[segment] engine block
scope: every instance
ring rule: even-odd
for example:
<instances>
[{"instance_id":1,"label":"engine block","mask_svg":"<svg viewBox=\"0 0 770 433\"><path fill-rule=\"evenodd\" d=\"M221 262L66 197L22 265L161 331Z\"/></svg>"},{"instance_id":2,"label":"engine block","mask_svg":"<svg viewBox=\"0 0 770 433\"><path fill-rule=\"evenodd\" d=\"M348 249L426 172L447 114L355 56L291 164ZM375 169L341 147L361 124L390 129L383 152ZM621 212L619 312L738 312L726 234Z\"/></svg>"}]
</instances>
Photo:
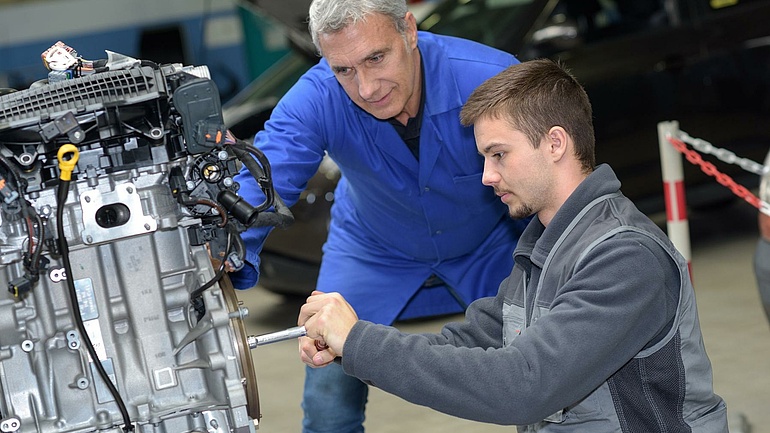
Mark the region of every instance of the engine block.
<instances>
[{"instance_id":1,"label":"engine block","mask_svg":"<svg viewBox=\"0 0 770 433\"><path fill-rule=\"evenodd\" d=\"M205 69L143 62L114 70L104 70L66 80L42 83L0 97L0 283L9 290L0 296L0 432L121 432L135 430L146 433L210 432L255 432L260 416L256 377L241 318L248 311L241 307L225 273L225 265L237 268L244 255L239 234L249 226L278 224L267 208L285 211L271 194L269 164L247 145L227 140L216 89ZM242 164L259 177L269 199L257 208L241 201L233 177Z\"/></svg>"}]
</instances>

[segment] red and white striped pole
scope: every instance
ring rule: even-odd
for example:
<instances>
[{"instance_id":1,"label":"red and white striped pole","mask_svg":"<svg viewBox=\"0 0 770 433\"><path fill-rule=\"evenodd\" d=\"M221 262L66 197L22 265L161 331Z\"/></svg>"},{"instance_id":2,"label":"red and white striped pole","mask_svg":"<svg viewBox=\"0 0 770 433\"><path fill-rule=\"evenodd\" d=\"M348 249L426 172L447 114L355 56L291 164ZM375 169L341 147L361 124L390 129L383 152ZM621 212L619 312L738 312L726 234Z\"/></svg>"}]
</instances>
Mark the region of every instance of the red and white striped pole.
<instances>
[{"instance_id":1,"label":"red and white striped pole","mask_svg":"<svg viewBox=\"0 0 770 433\"><path fill-rule=\"evenodd\" d=\"M684 183L683 167L681 154L672 146L667 137L676 137L679 130L679 125L677 121L658 122L658 133L664 191L667 220L667 227L668 235L674 245L686 260L692 277L691 260L691 252Z\"/></svg>"}]
</instances>

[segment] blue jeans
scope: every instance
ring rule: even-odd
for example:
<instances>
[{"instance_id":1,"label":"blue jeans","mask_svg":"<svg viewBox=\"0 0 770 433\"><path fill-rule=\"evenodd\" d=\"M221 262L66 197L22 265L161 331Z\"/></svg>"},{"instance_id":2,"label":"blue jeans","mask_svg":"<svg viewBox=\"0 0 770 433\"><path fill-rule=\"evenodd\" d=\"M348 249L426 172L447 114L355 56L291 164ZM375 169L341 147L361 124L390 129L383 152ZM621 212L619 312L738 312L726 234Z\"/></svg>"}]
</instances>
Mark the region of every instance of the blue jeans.
<instances>
[{"instance_id":1,"label":"blue jeans","mask_svg":"<svg viewBox=\"0 0 770 433\"><path fill-rule=\"evenodd\" d=\"M302 407L304 412L303 427L303 433L363 433L364 412L368 394L368 385L356 378L346 375L340 365L335 362L323 368L314 368L306 367L306 374Z\"/></svg>"}]
</instances>

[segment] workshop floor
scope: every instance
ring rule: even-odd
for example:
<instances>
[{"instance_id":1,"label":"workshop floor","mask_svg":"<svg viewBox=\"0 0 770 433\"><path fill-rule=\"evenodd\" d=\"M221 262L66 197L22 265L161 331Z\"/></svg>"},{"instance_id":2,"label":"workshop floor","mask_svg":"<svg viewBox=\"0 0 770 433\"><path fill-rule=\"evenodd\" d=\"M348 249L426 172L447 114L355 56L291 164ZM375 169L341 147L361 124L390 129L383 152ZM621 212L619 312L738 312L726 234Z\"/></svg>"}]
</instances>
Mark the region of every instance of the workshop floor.
<instances>
[{"instance_id":1,"label":"workshop floor","mask_svg":"<svg viewBox=\"0 0 770 433\"><path fill-rule=\"evenodd\" d=\"M757 235L754 209L741 202L725 208L690 217L693 275L705 343L713 366L715 388L728 404L732 433L770 433L770 328L761 307L752 270L752 259ZM282 342L252 350L257 377L262 417L259 433L301 433L301 399L305 367L299 360L296 342ZM512 428L466 421L411 404L376 389L371 389L365 426L368 433L510 432ZM245 323L249 334L260 334L296 325L296 319L300 301L285 298L257 287L237 294L251 312ZM406 332L430 332L438 330L443 323L459 317L444 318L398 324Z\"/></svg>"}]
</instances>

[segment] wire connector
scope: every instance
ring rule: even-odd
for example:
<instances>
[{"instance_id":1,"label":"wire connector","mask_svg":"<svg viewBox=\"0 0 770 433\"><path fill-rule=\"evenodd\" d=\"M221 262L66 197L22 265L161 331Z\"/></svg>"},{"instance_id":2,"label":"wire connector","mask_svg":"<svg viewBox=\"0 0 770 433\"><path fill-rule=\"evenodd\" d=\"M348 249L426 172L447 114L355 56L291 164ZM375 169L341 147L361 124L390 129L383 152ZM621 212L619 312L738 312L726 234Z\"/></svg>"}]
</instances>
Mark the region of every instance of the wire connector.
<instances>
[{"instance_id":1,"label":"wire connector","mask_svg":"<svg viewBox=\"0 0 770 433\"><path fill-rule=\"evenodd\" d=\"M20 299L26 295L32 288L34 282L26 275L21 277L20 277L13 280L8 283L8 291L13 295L15 299Z\"/></svg>"},{"instance_id":2,"label":"wire connector","mask_svg":"<svg viewBox=\"0 0 770 433\"><path fill-rule=\"evenodd\" d=\"M4 177L0 174L0 193L5 203L10 204L16 200L19 196L18 192L12 189Z\"/></svg>"}]
</instances>

